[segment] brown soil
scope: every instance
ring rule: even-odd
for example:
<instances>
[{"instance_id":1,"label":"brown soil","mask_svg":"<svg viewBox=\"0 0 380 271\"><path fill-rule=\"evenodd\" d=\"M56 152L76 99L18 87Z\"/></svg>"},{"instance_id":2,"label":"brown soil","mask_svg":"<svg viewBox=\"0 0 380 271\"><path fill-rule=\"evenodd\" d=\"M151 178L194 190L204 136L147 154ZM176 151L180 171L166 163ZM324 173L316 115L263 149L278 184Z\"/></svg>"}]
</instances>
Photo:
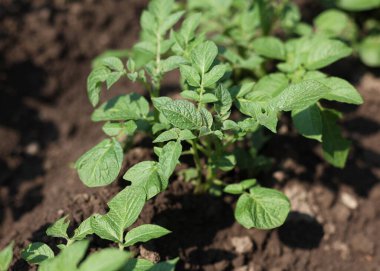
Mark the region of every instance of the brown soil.
<instances>
[{"instance_id":1,"label":"brown soil","mask_svg":"<svg viewBox=\"0 0 380 271\"><path fill-rule=\"evenodd\" d=\"M0 3L0 109L0 249L13 239L16 243L16 255L12 270L32 270L20 258L20 250L32 241L43 241L53 245L57 242L43 234L47 226L64 214L69 214L74 225L93 213L104 210L105 204L124 184L122 180L107 188L89 189L82 185L71 165L84 151L103 138L100 125L90 122L91 107L86 97L85 84L92 58L108 48L127 48L137 39L138 28L137 19L144 5L143 1L133 0L94 1L63 1L57 0L13 1L7 0ZM350 106L339 107L346 113L343 125L345 133L355 143L347 168L343 170L332 169L322 161L318 145L296 136L284 118L279 135L272 138L266 146L264 152L277 158L274 169L262 177L270 185L276 184L291 198L293 211L283 228L271 231L246 230L235 222L233 217L234 197L219 198L206 195L193 195L191 186L175 179L168 190L147 204L139 222L153 222L171 229L174 233L162 239L134 249L143 256L166 258L181 257L178 270L237 270L241 271L276 270L378 270L380 263L380 138L380 72L367 69L352 59L334 66L329 72L346 78L357 85L365 100L365 104L359 108ZM144 142L137 142L138 146L128 153L125 168L150 156L150 151ZM127 82L119 85L113 93L141 90ZM95 238L92 243L94 248L109 245ZM173 88L169 77L167 87Z\"/></svg>"}]
</instances>

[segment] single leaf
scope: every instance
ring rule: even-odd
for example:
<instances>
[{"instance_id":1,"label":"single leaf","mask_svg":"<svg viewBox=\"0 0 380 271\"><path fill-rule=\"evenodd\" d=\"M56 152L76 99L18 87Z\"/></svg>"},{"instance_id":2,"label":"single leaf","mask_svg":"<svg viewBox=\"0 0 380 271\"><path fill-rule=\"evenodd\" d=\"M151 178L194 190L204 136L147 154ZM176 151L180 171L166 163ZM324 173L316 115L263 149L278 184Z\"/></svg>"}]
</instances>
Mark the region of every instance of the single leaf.
<instances>
[{"instance_id":1,"label":"single leaf","mask_svg":"<svg viewBox=\"0 0 380 271\"><path fill-rule=\"evenodd\" d=\"M81 240L82 240L88 236L89 235L93 234L93 231L91 225L91 216L80 223L80 225L75 229L73 237L70 239L78 241Z\"/></svg>"},{"instance_id":2,"label":"single leaf","mask_svg":"<svg viewBox=\"0 0 380 271\"><path fill-rule=\"evenodd\" d=\"M342 42L341 41L321 38L316 38L312 40L312 50L309 51L306 62L306 68L312 70L316 70L327 66L339 60L348 56L352 54L352 49Z\"/></svg>"},{"instance_id":3,"label":"single leaf","mask_svg":"<svg viewBox=\"0 0 380 271\"><path fill-rule=\"evenodd\" d=\"M363 62L365 64L370 67L380 67L380 35L378 34L376 35L370 35L364 38L360 44L359 47L359 52L360 58Z\"/></svg>"},{"instance_id":4,"label":"single leaf","mask_svg":"<svg viewBox=\"0 0 380 271\"><path fill-rule=\"evenodd\" d=\"M199 87L201 79L199 74L197 70L194 68L190 66L185 65L181 65L180 68L180 72L182 77L186 80L189 85L195 87Z\"/></svg>"},{"instance_id":5,"label":"single leaf","mask_svg":"<svg viewBox=\"0 0 380 271\"><path fill-rule=\"evenodd\" d=\"M213 103L217 101L218 101L218 99L214 94L210 93L206 93L202 95L199 101L203 104L212 103Z\"/></svg>"},{"instance_id":6,"label":"single leaf","mask_svg":"<svg viewBox=\"0 0 380 271\"><path fill-rule=\"evenodd\" d=\"M160 226L151 224L146 224L139 226L131 230L126 234L125 239L124 245L127 246L131 246L139 242L147 242L150 240L155 239L161 237L170 233L171 231L168 230Z\"/></svg>"},{"instance_id":7,"label":"single leaf","mask_svg":"<svg viewBox=\"0 0 380 271\"><path fill-rule=\"evenodd\" d=\"M236 165L236 157L232 154L226 154L222 155L213 157L213 166L223 171L229 171L233 169Z\"/></svg>"},{"instance_id":8,"label":"single leaf","mask_svg":"<svg viewBox=\"0 0 380 271\"><path fill-rule=\"evenodd\" d=\"M70 222L67 218L67 216L61 218L55 222L50 226L47 228L46 233L49 236L68 239L67 230L69 226Z\"/></svg>"},{"instance_id":9,"label":"single leaf","mask_svg":"<svg viewBox=\"0 0 380 271\"><path fill-rule=\"evenodd\" d=\"M150 267L149 271L174 271L177 263L178 262L178 258L177 258L170 260L156 264L151 268Z\"/></svg>"},{"instance_id":10,"label":"single leaf","mask_svg":"<svg viewBox=\"0 0 380 271\"><path fill-rule=\"evenodd\" d=\"M323 133L322 137L323 141L322 147L323 151L323 155L326 160L335 167L342 168L344 167L350 150L351 142L347 140L342 137L341 130L337 124L337 122L340 117L339 113L333 110L324 109L322 112L323 128Z\"/></svg>"},{"instance_id":11,"label":"single leaf","mask_svg":"<svg viewBox=\"0 0 380 271\"><path fill-rule=\"evenodd\" d=\"M128 260L128 261L123 267L120 271L147 271L154 266L154 263L144 259L140 259L132 258Z\"/></svg>"},{"instance_id":12,"label":"single leaf","mask_svg":"<svg viewBox=\"0 0 380 271\"><path fill-rule=\"evenodd\" d=\"M260 124L264 126L270 130L274 133L276 133L276 129L278 120L277 113L278 115L278 109L271 105L268 101L260 102L256 102L244 99L239 99L236 101L236 105L240 112L246 115L250 116ZM254 127L251 122L248 124L252 127Z\"/></svg>"},{"instance_id":13,"label":"single leaf","mask_svg":"<svg viewBox=\"0 0 380 271\"><path fill-rule=\"evenodd\" d=\"M144 189L140 187L135 187L129 186L131 187L127 187L117 194L108 204L109 208L110 208L110 212L115 212L121 219L122 224L124 229L128 227L134 223L137 219L145 203L146 199L146 195Z\"/></svg>"},{"instance_id":14,"label":"single leaf","mask_svg":"<svg viewBox=\"0 0 380 271\"><path fill-rule=\"evenodd\" d=\"M166 182L167 182L174 171L175 168L179 161L178 160L182 152L182 146L180 142L176 141L172 141L170 142L169 142L163 147L161 152L159 156L159 173L162 179Z\"/></svg>"},{"instance_id":15,"label":"single leaf","mask_svg":"<svg viewBox=\"0 0 380 271\"><path fill-rule=\"evenodd\" d=\"M210 87L219 81L224 75L226 71L226 67L224 64L221 64L214 66L209 72L205 74L203 81L203 87Z\"/></svg>"},{"instance_id":16,"label":"single leaf","mask_svg":"<svg viewBox=\"0 0 380 271\"><path fill-rule=\"evenodd\" d=\"M330 88L330 91L322 98L329 100L352 104L362 104L363 100L361 96L355 88L350 83L343 79L336 77L330 77L328 78L318 79L319 82Z\"/></svg>"},{"instance_id":17,"label":"single leaf","mask_svg":"<svg viewBox=\"0 0 380 271\"><path fill-rule=\"evenodd\" d=\"M8 271L12 261L13 257L13 249L14 243L12 242L2 250L0 252L0 271Z\"/></svg>"},{"instance_id":18,"label":"single leaf","mask_svg":"<svg viewBox=\"0 0 380 271\"><path fill-rule=\"evenodd\" d=\"M126 180L130 181L132 184L132 186L136 186L143 187L147 194L147 198L149 199L153 197L162 191L167 188L168 182L161 179L158 173L158 167L157 162L151 161L144 161L135 165L128 170L123 177Z\"/></svg>"},{"instance_id":19,"label":"single leaf","mask_svg":"<svg viewBox=\"0 0 380 271\"><path fill-rule=\"evenodd\" d=\"M166 131L165 131L158 136L153 142L154 143L164 142L178 139L180 130L177 128L173 128L173 129Z\"/></svg>"},{"instance_id":20,"label":"single leaf","mask_svg":"<svg viewBox=\"0 0 380 271\"><path fill-rule=\"evenodd\" d=\"M300 110L305 108L315 103L322 98L327 95L330 91L328 87L315 80L307 80L294 84L290 85L286 88L277 96L271 101L271 106L276 109L280 111L285 111Z\"/></svg>"},{"instance_id":21,"label":"single leaf","mask_svg":"<svg viewBox=\"0 0 380 271\"><path fill-rule=\"evenodd\" d=\"M223 85L219 85L219 86L215 91L215 96L217 97L218 101L219 102L215 103L215 109L218 114L224 119L226 117L228 117L232 104L232 98L230 93L227 88L226 89Z\"/></svg>"},{"instance_id":22,"label":"single leaf","mask_svg":"<svg viewBox=\"0 0 380 271\"><path fill-rule=\"evenodd\" d=\"M122 163L123 157L123 151L121 146L119 142L114 139L105 139L97 145L88 151L79 158L76 163L75 166L78 171L79 176L82 182L86 185L90 187L95 187L107 185L114 181L118 175L120 171Z\"/></svg>"},{"instance_id":23,"label":"single leaf","mask_svg":"<svg viewBox=\"0 0 380 271\"><path fill-rule=\"evenodd\" d=\"M149 112L149 104L146 99L142 96L136 93L130 93L132 94L120 95L115 97L106 102L96 109L92 115L92 121L107 121L130 120L137 120L145 117Z\"/></svg>"},{"instance_id":24,"label":"single leaf","mask_svg":"<svg viewBox=\"0 0 380 271\"><path fill-rule=\"evenodd\" d=\"M309 138L314 139L321 142L322 140L322 122L321 113L319 107L315 104L301 110L296 110L292 111L292 118L295 126L300 133L305 137Z\"/></svg>"},{"instance_id":25,"label":"single leaf","mask_svg":"<svg viewBox=\"0 0 380 271\"><path fill-rule=\"evenodd\" d=\"M92 216L90 221L93 232L97 235L102 239L109 240L118 243L122 243L123 239L123 234L124 228L122 227L122 223L119 218L114 214L116 213L110 213L112 214L101 215L97 214Z\"/></svg>"},{"instance_id":26,"label":"single leaf","mask_svg":"<svg viewBox=\"0 0 380 271\"><path fill-rule=\"evenodd\" d=\"M76 242L62 250L58 255L53 258L50 258L42 262L41 263L38 271L68 271L66 270L74 271L78 271L78 264L85 254L89 243L86 239L86 241L80 241Z\"/></svg>"},{"instance_id":27,"label":"single leaf","mask_svg":"<svg viewBox=\"0 0 380 271\"><path fill-rule=\"evenodd\" d=\"M45 260L54 257L54 253L51 248L47 245L43 243L37 242L28 245L21 253L21 257L30 264L39 264Z\"/></svg>"},{"instance_id":28,"label":"single leaf","mask_svg":"<svg viewBox=\"0 0 380 271\"><path fill-rule=\"evenodd\" d=\"M256 179L248 179L238 183L234 184L230 184L225 187L224 190L225 193L234 194L240 194L244 193L245 190L250 188L254 186L257 182Z\"/></svg>"},{"instance_id":29,"label":"single leaf","mask_svg":"<svg viewBox=\"0 0 380 271\"><path fill-rule=\"evenodd\" d=\"M182 91L180 94L183 98L195 101L199 101L200 99L200 97L198 93L194 91L190 90L184 90L186 91Z\"/></svg>"},{"instance_id":30,"label":"single leaf","mask_svg":"<svg viewBox=\"0 0 380 271\"><path fill-rule=\"evenodd\" d=\"M88 257L85 260L80 266L79 271L117 271L125 265L132 256L130 253L113 248L105 248L100 251L93 253Z\"/></svg>"},{"instance_id":31,"label":"single leaf","mask_svg":"<svg viewBox=\"0 0 380 271\"><path fill-rule=\"evenodd\" d=\"M111 56L102 58L98 61L98 65L102 65L108 67L109 69L121 72L124 70L124 65L122 61L117 57Z\"/></svg>"},{"instance_id":32,"label":"single leaf","mask_svg":"<svg viewBox=\"0 0 380 271\"><path fill-rule=\"evenodd\" d=\"M99 102L102 82L105 82L110 72L110 70L103 66L99 66L101 67L96 68L92 71L88 77L87 82L87 93L90 101L93 107L94 106L95 107Z\"/></svg>"},{"instance_id":33,"label":"single leaf","mask_svg":"<svg viewBox=\"0 0 380 271\"><path fill-rule=\"evenodd\" d=\"M165 18L165 20L163 20L161 25L160 26L160 33L163 34L164 34L176 24L180 19L184 13L184 11L178 11Z\"/></svg>"},{"instance_id":34,"label":"single leaf","mask_svg":"<svg viewBox=\"0 0 380 271\"><path fill-rule=\"evenodd\" d=\"M286 196L277 190L260 187L255 187L250 190L250 194L246 193L241 195L237 203L235 213L235 217L238 222L246 228L271 229L281 226L284 222L290 210L290 203Z\"/></svg>"},{"instance_id":35,"label":"single leaf","mask_svg":"<svg viewBox=\"0 0 380 271\"><path fill-rule=\"evenodd\" d=\"M285 46L281 40L277 38L273 37L262 37L255 39L252 44L252 46L256 53L265 57L273 59L284 60L286 57L286 53Z\"/></svg>"},{"instance_id":36,"label":"single leaf","mask_svg":"<svg viewBox=\"0 0 380 271\"><path fill-rule=\"evenodd\" d=\"M338 7L351 11L360 11L367 10L375 8L380 7L380 0L337 0L335 1Z\"/></svg>"},{"instance_id":37,"label":"single leaf","mask_svg":"<svg viewBox=\"0 0 380 271\"><path fill-rule=\"evenodd\" d=\"M182 64L186 64L187 62L187 60L182 57L178 56L170 56L169 58L165 59L160 62L161 67L161 71L162 73L166 73L175 69L179 68Z\"/></svg>"},{"instance_id":38,"label":"single leaf","mask_svg":"<svg viewBox=\"0 0 380 271\"><path fill-rule=\"evenodd\" d=\"M202 43L196 47L194 49L191 53L191 58L194 65L197 69L199 73L203 75L209 70L215 59L218 53L218 49L215 43L210 41L205 41L207 42Z\"/></svg>"},{"instance_id":39,"label":"single leaf","mask_svg":"<svg viewBox=\"0 0 380 271\"><path fill-rule=\"evenodd\" d=\"M183 141L186 140L191 140L196 138L196 136L189 130L181 130L179 134L179 140Z\"/></svg>"},{"instance_id":40,"label":"single leaf","mask_svg":"<svg viewBox=\"0 0 380 271\"><path fill-rule=\"evenodd\" d=\"M161 111L168 121L173 125L178 128L183 129L187 129L191 130L198 129L202 126L202 118L200 114L192 103L184 100L174 100L167 103L161 107Z\"/></svg>"},{"instance_id":41,"label":"single leaf","mask_svg":"<svg viewBox=\"0 0 380 271\"><path fill-rule=\"evenodd\" d=\"M248 93L245 97L246 99L250 100L257 99L261 97L271 98L276 96L280 93L288 86L289 82L289 81L286 75L282 73L274 73L263 77L254 85L252 91Z\"/></svg>"},{"instance_id":42,"label":"single leaf","mask_svg":"<svg viewBox=\"0 0 380 271\"><path fill-rule=\"evenodd\" d=\"M202 120L203 126L209 127L207 128L211 129L213 122L213 116L211 114L206 108L202 107L200 111L202 118Z\"/></svg>"}]
</instances>

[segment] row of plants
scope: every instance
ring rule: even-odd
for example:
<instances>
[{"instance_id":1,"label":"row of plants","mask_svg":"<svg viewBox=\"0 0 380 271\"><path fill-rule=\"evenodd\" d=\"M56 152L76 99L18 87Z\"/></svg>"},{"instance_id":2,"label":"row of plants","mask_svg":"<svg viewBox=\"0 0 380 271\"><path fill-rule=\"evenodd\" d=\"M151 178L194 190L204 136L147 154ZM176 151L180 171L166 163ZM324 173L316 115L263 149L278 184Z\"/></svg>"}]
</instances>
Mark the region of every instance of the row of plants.
<instances>
[{"instance_id":1,"label":"row of plants","mask_svg":"<svg viewBox=\"0 0 380 271\"><path fill-rule=\"evenodd\" d=\"M336 8L327 10L316 17L312 26L302 22L299 7L290 1L204 0L175 1L171 0L152 0L142 14L140 39L131 50L108 51L93 61L93 69L87 80L89 100L95 109L90 119L96 122L104 122L103 130L107 137L80 157L75 165L82 183L90 187L108 186L120 176L125 155L134 143L134 136L139 133L153 140L152 160L139 162L128 169L123 176L127 186L108 203L109 211L105 214L95 214L85 220L70 234L67 216L60 219L46 230L46 235L66 240L57 247L60 251L58 255L45 243L31 243L22 253L22 257L31 264L38 264L38 270L122 270L174 270L177 259L156 263L138 258L127 250L130 246L164 236L171 231L158 225L146 224L131 228L139 216L146 202L166 190L176 167L186 155L194 161L177 173L194 185L194 193L210 193L219 197L226 193L238 196L234 218L246 228L270 229L282 226L290 210L290 202L284 194L277 190L260 186L257 175L271 166L272 160L260 153L267 139L275 133L282 114L289 115L295 128L303 137L321 142L324 159L335 167L343 168L349 155L350 142L342 136L338 121L343 115L336 110L326 107L322 100L360 105L364 101L349 81L323 73L322 69L352 54L354 49L366 64L373 66L379 65L368 47L368 36L358 42L358 31L352 16ZM100 104L103 88L110 89L116 82L126 79L141 85L146 93L130 91ZM165 75L176 70L181 75L178 84L181 91L169 97L162 94L162 85ZM380 5L375 1L342 0L335 3L336 7L348 10L359 10ZM86 257L89 244L88 238L93 235L112 242L119 248L105 248ZM0 271L7 270L12 258L12 244L0 253Z\"/></svg>"}]
</instances>

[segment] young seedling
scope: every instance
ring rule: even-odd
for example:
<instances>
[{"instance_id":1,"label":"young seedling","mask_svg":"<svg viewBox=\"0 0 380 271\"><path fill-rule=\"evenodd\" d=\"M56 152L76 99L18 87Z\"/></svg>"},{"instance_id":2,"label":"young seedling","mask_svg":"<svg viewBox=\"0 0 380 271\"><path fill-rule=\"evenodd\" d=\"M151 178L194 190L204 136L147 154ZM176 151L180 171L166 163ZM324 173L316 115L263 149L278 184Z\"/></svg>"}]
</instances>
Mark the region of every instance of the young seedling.
<instances>
[{"instance_id":1,"label":"young seedling","mask_svg":"<svg viewBox=\"0 0 380 271\"><path fill-rule=\"evenodd\" d=\"M170 231L160 226L151 224L146 224L138 226L130 230L125 234L125 230L133 224L137 219L146 201L146 197L145 190L140 187L135 187L129 186L116 195L108 204L110 211L104 215L94 215L91 219L91 226L95 234L104 239L112 241L118 244L120 250L124 250L125 247L128 247L140 242L145 242L169 234Z\"/></svg>"},{"instance_id":2,"label":"young seedling","mask_svg":"<svg viewBox=\"0 0 380 271\"><path fill-rule=\"evenodd\" d=\"M58 255L54 256L53 252L49 251L48 256L41 245L38 250L35 251L35 257L28 263L35 263L39 264L38 271L64 271L68 270L73 271L132 271L136 270L141 271L155 271L159 270L166 271L173 271L176 263L176 260L155 264L143 259L133 259L131 253L130 253L113 248L106 248L93 253L85 258L86 253L89 243L87 240L83 240L74 243L70 246L62 250ZM37 263L37 253L41 252Z\"/></svg>"}]
</instances>

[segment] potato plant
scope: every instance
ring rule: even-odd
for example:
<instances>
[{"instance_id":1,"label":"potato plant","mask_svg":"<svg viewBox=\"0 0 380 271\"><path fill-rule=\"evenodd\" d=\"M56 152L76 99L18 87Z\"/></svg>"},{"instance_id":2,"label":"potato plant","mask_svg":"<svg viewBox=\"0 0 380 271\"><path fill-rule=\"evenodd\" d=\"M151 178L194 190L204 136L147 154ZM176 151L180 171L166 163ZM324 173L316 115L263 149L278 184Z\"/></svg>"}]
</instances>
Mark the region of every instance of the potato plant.
<instances>
[{"instance_id":1,"label":"potato plant","mask_svg":"<svg viewBox=\"0 0 380 271\"><path fill-rule=\"evenodd\" d=\"M321 101L326 100L352 104L362 104L362 98L352 85L344 79L330 76L319 70L351 55L352 50L347 44L331 36L310 32L311 27L301 22L298 8L289 1L270 1L212 0L193 0L177 3L172 0L153 0L142 14L140 39L129 52L126 60L108 54L97 59L88 80L88 96L95 109L91 119L96 122L104 122L103 131L109 136L77 160L76 167L83 183L90 187L104 186L113 182L120 173L124 155L128 150L136 133L142 133L152 138L157 159L137 163L128 169L123 178L130 183L131 188L137 189L149 199L166 189L173 173L182 156L192 156L193 162L181 174L195 185L195 192L210 192L218 196L225 192L239 195L235 213L236 220L246 228L272 229L283 224L290 209L290 202L281 192L268 188L261 187L255 179L238 180L233 184L224 183L223 177L227 174L234 176L234 170L239 167L249 175L257 173L268 162L259 152L262 145L263 136L269 132L276 133L279 116L284 112L289 112L296 130L304 137L321 142L324 158L335 167L343 168L349 153L350 142L342 137L338 122L342 115L338 111L325 107ZM147 93L140 94L130 90L99 105L103 84L109 90L120 78L126 78L143 86ZM179 70L180 99L161 95L162 81L167 72ZM123 245L122 235L107 235L98 229L98 235ZM274 33L282 33L280 38Z\"/></svg>"},{"instance_id":2,"label":"potato plant","mask_svg":"<svg viewBox=\"0 0 380 271\"><path fill-rule=\"evenodd\" d=\"M133 245L151 240L168 234L170 231L160 226L151 224L144 224L131 229L125 234L126 229L130 227L137 219L146 200L146 195L143 188L129 186L116 195L108 204L110 210L104 215L96 214L86 219L76 228L70 237L68 232L70 221L65 217L58 220L46 230L46 235L65 240L64 244L59 244L57 247L62 251L56 256L51 248L45 243L37 242L29 244L22 252L22 258L26 260L29 264L39 265L39 271L46 270L76 270L80 271L91 270L111 270L109 271L156 270L169 271L173 270L177 259L166 262L155 264L147 260L134 258L134 255L130 252L124 250ZM111 248L104 249L92 254L87 258L78 266L78 264L85 255L89 243L87 239L94 233L103 239L117 243L119 249Z\"/></svg>"}]
</instances>

